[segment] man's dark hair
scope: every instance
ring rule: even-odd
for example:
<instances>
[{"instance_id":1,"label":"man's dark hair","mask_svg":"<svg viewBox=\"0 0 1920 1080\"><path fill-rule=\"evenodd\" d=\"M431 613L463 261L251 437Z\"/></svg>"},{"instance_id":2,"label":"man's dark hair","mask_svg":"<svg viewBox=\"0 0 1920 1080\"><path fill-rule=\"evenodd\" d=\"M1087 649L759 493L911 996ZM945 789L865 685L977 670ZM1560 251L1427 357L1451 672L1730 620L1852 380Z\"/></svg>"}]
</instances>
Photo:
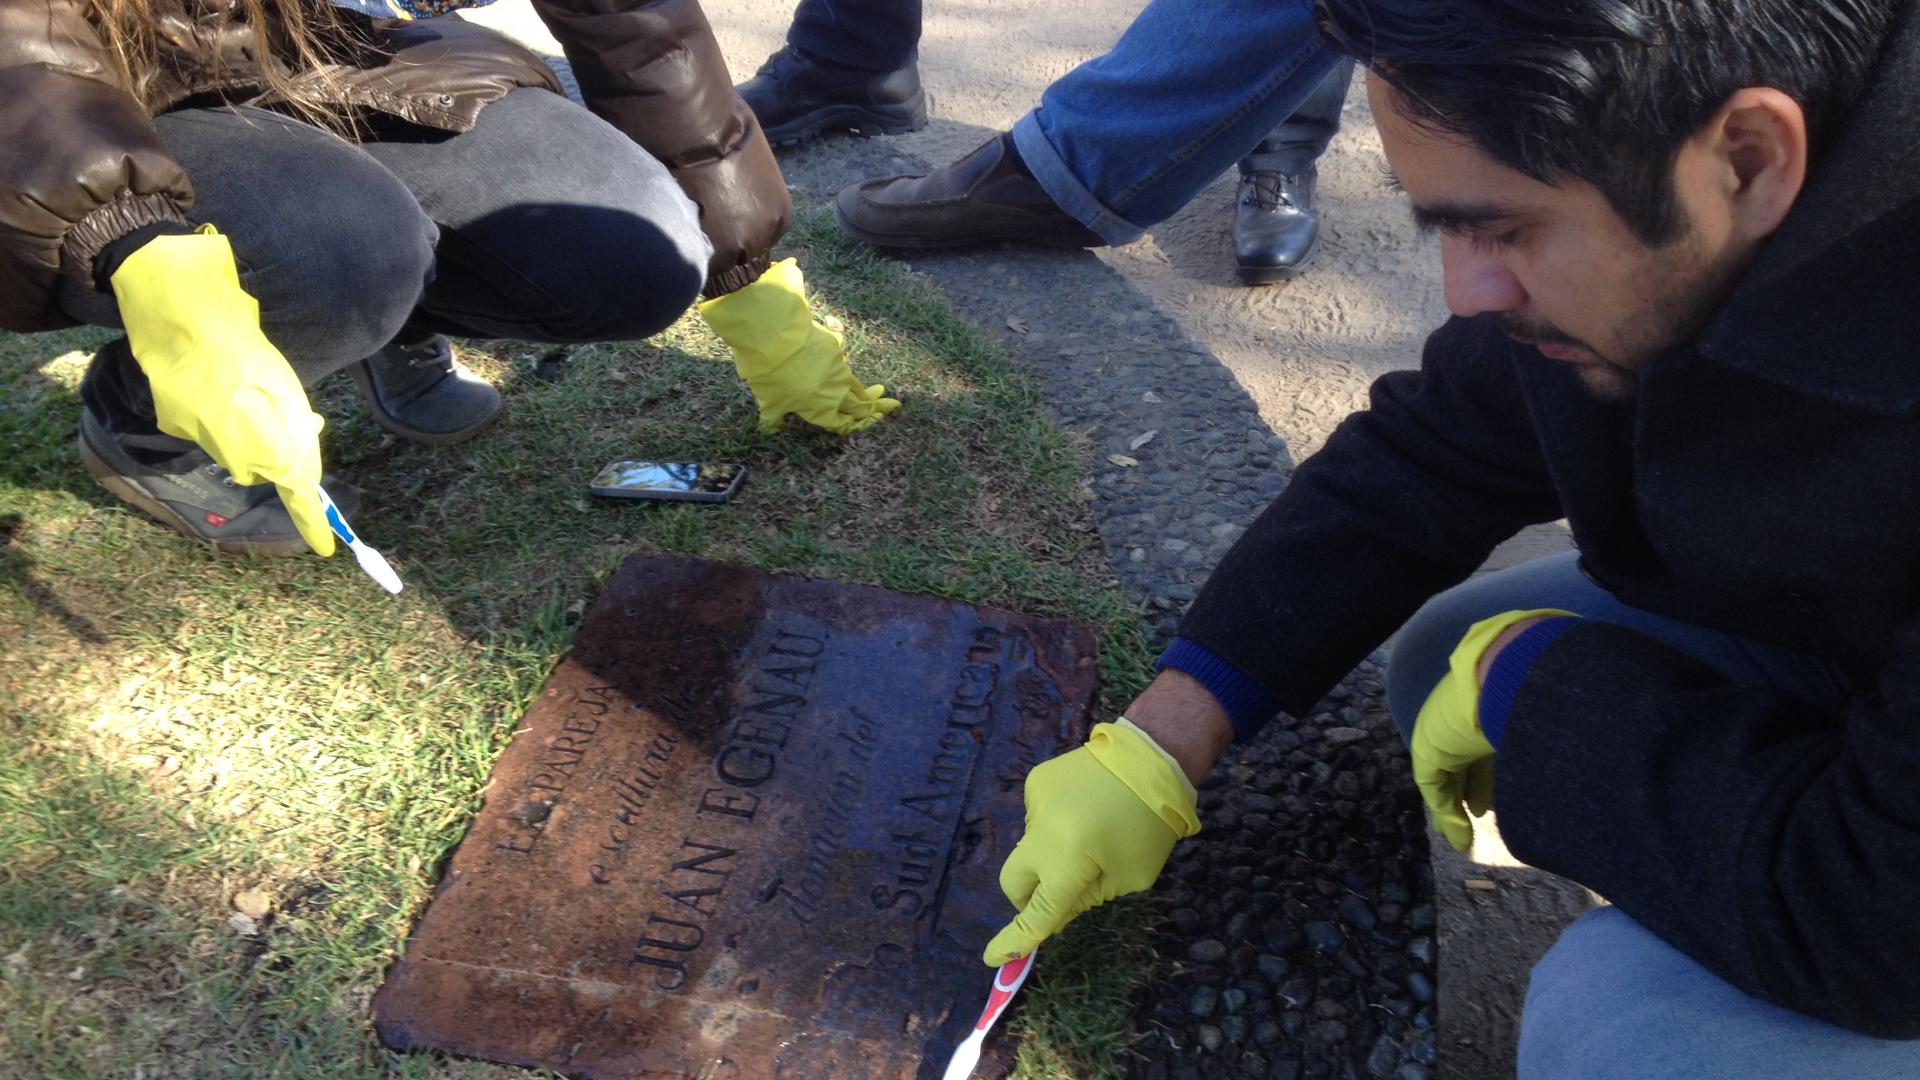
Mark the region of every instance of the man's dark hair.
<instances>
[{"instance_id":1,"label":"man's dark hair","mask_svg":"<svg viewBox=\"0 0 1920 1080\"><path fill-rule=\"evenodd\" d=\"M1410 118L1436 130L1464 136L1495 160L1543 182L1582 180L1598 188L1641 240L1654 246L1674 240L1688 229L1671 184L1678 149L1740 88L1763 86L1780 90L1802 105L1816 146L1851 108L1867 84L1883 39L1905 0L1316 0L1318 22L1335 49L1358 59L1396 87Z\"/></svg>"}]
</instances>

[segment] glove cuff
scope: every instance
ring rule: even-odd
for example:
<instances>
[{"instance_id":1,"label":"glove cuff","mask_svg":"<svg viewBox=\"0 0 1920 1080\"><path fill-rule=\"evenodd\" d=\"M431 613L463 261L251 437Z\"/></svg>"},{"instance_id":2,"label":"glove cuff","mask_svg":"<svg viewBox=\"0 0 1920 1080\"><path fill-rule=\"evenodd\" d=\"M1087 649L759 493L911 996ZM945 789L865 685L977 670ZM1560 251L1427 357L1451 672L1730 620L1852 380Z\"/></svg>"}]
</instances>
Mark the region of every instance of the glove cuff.
<instances>
[{"instance_id":1,"label":"glove cuff","mask_svg":"<svg viewBox=\"0 0 1920 1080\"><path fill-rule=\"evenodd\" d=\"M1092 757L1118 779L1179 837L1187 837L1199 832L1200 824L1196 814L1197 793L1173 758L1139 727L1123 717L1116 722L1095 725L1086 746Z\"/></svg>"},{"instance_id":2,"label":"glove cuff","mask_svg":"<svg viewBox=\"0 0 1920 1080\"><path fill-rule=\"evenodd\" d=\"M197 275L196 285L211 281L223 283L230 279L234 289L240 290L236 262L230 240L209 223L188 230L159 233L125 254L108 277L108 284L118 293L151 285L174 286L183 274Z\"/></svg>"},{"instance_id":3,"label":"glove cuff","mask_svg":"<svg viewBox=\"0 0 1920 1080\"><path fill-rule=\"evenodd\" d=\"M110 280L134 357L151 378L159 370L195 366L206 350L228 354L240 346L269 345L259 327L259 305L241 284L231 242L208 224L191 233L155 236L123 259Z\"/></svg>"},{"instance_id":4,"label":"glove cuff","mask_svg":"<svg viewBox=\"0 0 1920 1080\"><path fill-rule=\"evenodd\" d=\"M814 325L805 294L804 277L796 261L790 257L775 264L750 285L695 305L699 316L731 349L741 377L751 379L775 370L808 345L814 333Z\"/></svg>"},{"instance_id":5,"label":"glove cuff","mask_svg":"<svg viewBox=\"0 0 1920 1080\"><path fill-rule=\"evenodd\" d=\"M1478 665L1490 645L1505 631L1516 623L1537 617L1558 616L1578 617L1577 613L1559 609L1535 609L1505 612L1472 624L1449 657L1449 670L1463 687L1479 688ZM1476 709L1476 727L1478 722Z\"/></svg>"}]
</instances>

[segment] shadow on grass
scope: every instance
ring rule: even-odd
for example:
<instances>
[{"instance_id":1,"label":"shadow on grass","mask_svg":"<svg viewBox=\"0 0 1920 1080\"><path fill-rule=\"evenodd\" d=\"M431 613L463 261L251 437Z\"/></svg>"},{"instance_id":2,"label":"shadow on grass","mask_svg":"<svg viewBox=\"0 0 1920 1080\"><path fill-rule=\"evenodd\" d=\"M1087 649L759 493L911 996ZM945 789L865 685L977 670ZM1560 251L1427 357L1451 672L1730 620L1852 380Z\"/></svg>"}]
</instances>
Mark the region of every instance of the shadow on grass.
<instances>
[{"instance_id":1,"label":"shadow on grass","mask_svg":"<svg viewBox=\"0 0 1920 1080\"><path fill-rule=\"evenodd\" d=\"M523 1075L477 1063L388 1055L371 1041L365 1006L477 803L491 763L560 654L599 582L635 550L693 555L1069 618L1097 627L1108 704L1126 701L1145 679L1147 658L1136 613L1117 588L1085 508L1082 449L1043 418L1037 386L923 286L840 240L816 217L792 235L825 312L843 321L855 368L898 392L907 405L879 428L847 440L807 430L760 434L752 401L713 338L687 322L645 343L567 348L497 343L463 351L508 397L502 420L470 444L437 449L395 443L359 412L342 377L315 389L328 467L366 492L355 526L393 559L409 590L388 598L346 558L259 560L222 557L156 526L94 485L73 452L79 373L106 331L0 339L0 583L0 1054L30 1075ZM751 472L742 494L723 506L599 501L585 483L604 461L623 457L744 462ZM1065 1028L1091 1028L1086 997L1108 985L1105 1040L1123 1039L1127 985L1111 962L1061 996ZM1078 1051L1069 1032L1039 1052L1027 1075L1074 1075L1080 1060L1112 1056L1114 1044ZM1053 970L1073 970L1063 941Z\"/></svg>"},{"instance_id":2,"label":"shadow on grass","mask_svg":"<svg viewBox=\"0 0 1920 1080\"><path fill-rule=\"evenodd\" d=\"M46 615L58 621L68 634L90 645L101 646L110 644L111 640L91 619L69 609L49 583L39 579L34 573L32 559L14 546L14 535L26 522L19 514L0 515L0 583L4 583Z\"/></svg>"}]
</instances>

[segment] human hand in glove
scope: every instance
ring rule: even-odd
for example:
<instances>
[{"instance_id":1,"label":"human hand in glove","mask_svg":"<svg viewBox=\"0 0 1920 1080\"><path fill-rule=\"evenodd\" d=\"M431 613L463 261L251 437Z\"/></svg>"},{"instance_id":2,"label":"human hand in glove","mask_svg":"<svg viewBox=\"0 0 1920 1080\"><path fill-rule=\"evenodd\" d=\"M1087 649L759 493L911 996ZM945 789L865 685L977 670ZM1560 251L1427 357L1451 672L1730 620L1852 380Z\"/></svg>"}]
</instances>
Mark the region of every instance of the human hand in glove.
<instances>
[{"instance_id":1,"label":"human hand in glove","mask_svg":"<svg viewBox=\"0 0 1920 1080\"><path fill-rule=\"evenodd\" d=\"M156 236L124 259L110 279L133 355L150 382L159 429L197 444L244 485L273 481L288 513L311 548L325 557L336 547L316 490L322 474L318 435L324 421L313 412L297 375L260 329L258 303L241 288L230 242L207 225L194 234Z\"/></svg>"},{"instance_id":2,"label":"human hand in glove","mask_svg":"<svg viewBox=\"0 0 1920 1080\"><path fill-rule=\"evenodd\" d=\"M1466 852L1472 847L1471 815L1483 814L1492 806L1494 786L1494 749L1482 732L1479 721L1479 702L1483 676L1481 660L1501 635L1521 623L1547 616L1571 615L1564 610L1510 611L1473 624L1450 656L1448 673L1440 680L1418 713L1410 747L1414 776L1434 825L1457 851Z\"/></svg>"},{"instance_id":3,"label":"human hand in glove","mask_svg":"<svg viewBox=\"0 0 1920 1080\"><path fill-rule=\"evenodd\" d=\"M884 385L866 385L854 375L846 360L840 335L813 321L806 301L803 274L791 257L774 265L755 282L735 292L698 304L698 313L732 350L738 372L748 384L760 405L760 427L767 432L779 431L789 413L836 434L850 434L874 425L901 404L884 396Z\"/></svg>"},{"instance_id":4,"label":"human hand in glove","mask_svg":"<svg viewBox=\"0 0 1920 1080\"><path fill-rule=\"evenodd\" d=\"M1122 717L1117 723L1096 725L1086 745L1033 768L1025 783L1026 831L1000 871L1000 888L1021 912L986 945L984 961L997 968L1013 957L1027 954L1082 912L1124 894L1147 889L1159 875L1176 841L1199 831L1194 787L1171 757L1141 729Z\"/></svg>"}]
</instances>

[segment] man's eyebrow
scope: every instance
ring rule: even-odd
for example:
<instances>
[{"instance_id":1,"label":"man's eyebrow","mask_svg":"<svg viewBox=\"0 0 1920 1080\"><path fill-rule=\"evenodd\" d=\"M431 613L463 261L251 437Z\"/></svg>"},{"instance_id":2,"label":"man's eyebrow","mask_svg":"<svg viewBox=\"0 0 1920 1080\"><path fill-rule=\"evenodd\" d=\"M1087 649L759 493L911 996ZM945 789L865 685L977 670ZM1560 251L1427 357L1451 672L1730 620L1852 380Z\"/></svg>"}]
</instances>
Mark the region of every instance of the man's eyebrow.
<instances>
[{"instance_id":1,"label":"man's eyebrow","mask_svg":"<svg viewBox=\"0 0 1920 1080\"><path fill-rule=\"evenodd\" d=\"M1422 233L1445 232L1452 233L1471 232L1511 220L1520 216L1517 210L1499 203L1466 203L1444 202L1425 206L1416 204L1411 207L1415 226Z\"/></svg>"}]
</instances>

